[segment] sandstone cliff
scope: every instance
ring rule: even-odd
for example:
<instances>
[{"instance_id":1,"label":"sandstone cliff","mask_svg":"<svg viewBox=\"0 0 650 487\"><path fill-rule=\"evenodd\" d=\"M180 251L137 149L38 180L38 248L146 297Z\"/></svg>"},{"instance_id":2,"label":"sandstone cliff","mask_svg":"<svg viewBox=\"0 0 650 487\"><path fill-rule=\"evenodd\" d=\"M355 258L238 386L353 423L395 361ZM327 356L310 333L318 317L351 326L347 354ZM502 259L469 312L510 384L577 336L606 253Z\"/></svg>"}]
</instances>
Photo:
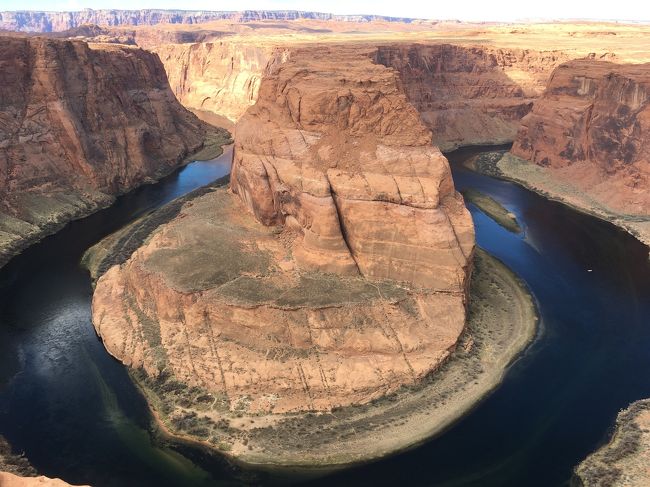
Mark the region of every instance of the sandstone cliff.
<instances>
[{"instance_id":1,"label":"sandstone cliff","mask_svg":"<svg viewBox=\"0 0 650 487\"><path fill-rule=\"evenodd\" d=\"M450 150L462 145L491 144L510 142L514 140L522 117L531 109L533 101L542 93L552 70L569 57L562 52L458 46L443 43L435 45L402 43L388 46L368 47L375 62L397 70L408 99L420 114L423 122L433 133L433 143L443 150ZM235 121L256 101L261 78L289 56L291 46L280 40L274 43L250 41L244 37L215 42L188 44L168 44L151 47L159 55L166 69L172 89L181 103L192 109L214 112Z\"/></svg>"},{"instance_id":2,"label":"sandstone cliff","mask_svg":"<svg viewBox=\"0 0 650 487\"><path fill-rule=\"evenodd\" d=\"M262 76L276 64L283 61L289 54L286 49L267 46L244 42L209 42L189 44L169 44L153 47L153 51L158 54L165 67L172 90L180 102L188 108L216 113L236 122L250 105L256 102Z\"/></svg>"},{"instance_id":3,"label":"sandstone cliff","mask_svg":"<svg viewBox=\"0 0 650 487\"><path fill-rule=\"evenodd\" d=\"M549 75L558 64L568 59L568 55L560 51L536 51L528 49L502 49L486 46L473 47L447 44L422 45L399 45L380 47L375 54L376 61L398 71L408 98L420 114L424 123L433 133L433 142L443 150L450 150L463 145L495 144L513 141L522 118L530 111L533 101L542 93Z\"/></svg>"},{"instance_id":4,"label":"sandstone cliff","mask_svg":"<svg viewBox=\"0 0 650 487\"><path fill-rule=\"evenodd\" d=\"M0 37L0 264L30 242L50 232L62 223L110 203L115 195L166 174L183 161L184 157L203 146L206 126L178 103L169 87L163 67L156 55L138 49L104 46L92 48L86 43L37 38Z\"/></svg>"},{"instance_id":5,"label":"sandstone cliff","mask_svg":"<svg viewBox=\"0 0 650 487\"><path fill-rule=\"evenodd\" d=\"M335 48L298 49L262 79L258 100L238 122L231 187L235 197L219 189L186 200L179 216L156 230L125 264L112 266L98 281L93 301L93 321L109 352L134 369L142 369L155 388L174 380L201 391L222 409L210 413L215 421L238 414L300 412L365 403L415 382L437 368L454 349L465 322L466 291L474 244L472 220L453 184L447 160L430 143L431 136L404 95L394 71L372 62L368 50ZM181 424L183 411L164 411ZM193 398L186 407L198 407Z\"/></svg>"},{"instance_id":6,"label":"sandstone cliff","mask_svg":"<svg viewBox=\"0 0 650 487\"><path fill-rule=\"evenodd\" d=\"M195 24L218 20L228 20L236 22L245 22L265 20L292 20L303 19L360 22L382 21L387 22L409 22L413 19L372 15L336 15L325 13L289 10L211 11L164 10L149 9L135 10L99 10L85 9L81 11L70 12L7 11L0 13L0 29L29 32L52 32L68 30L86 24L93 24L105 26L137 25L154 25L163 23L174 24Z\"/></svg>"},{"instance_id":7,"label":"sandstone cliff","mask_svg":"<svg viewBox=\"0 0 650 487\"><path fill-rule=\"evenodd\" d=\"M613 219L650 241L650 144L648 137L650 130L650 64L617 64L586 59L571 61L560 66L555 70L543 95L534 105L532 112L524 118L511 154L536 164L536 172L511 162L511 176L521 171L521 179L530 179L530 184L581 208ZM531 177L526 177L525 171L531 172Z\"/></svg>"}]
</instances>

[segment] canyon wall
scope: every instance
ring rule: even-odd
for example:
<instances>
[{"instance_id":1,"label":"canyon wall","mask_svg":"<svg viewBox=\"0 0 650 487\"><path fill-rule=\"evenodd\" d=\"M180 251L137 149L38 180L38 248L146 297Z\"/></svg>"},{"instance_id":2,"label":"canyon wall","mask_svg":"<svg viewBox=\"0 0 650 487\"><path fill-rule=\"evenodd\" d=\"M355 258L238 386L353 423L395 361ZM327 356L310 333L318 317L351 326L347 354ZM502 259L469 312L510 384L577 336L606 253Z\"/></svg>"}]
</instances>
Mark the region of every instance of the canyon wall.
<instances>
[{"instance_id":1,"label":"canyon wall","mask_svg":"<svg viewBox=\"0 0 650 487\"><path fill-rule=\"evenodd\" d=\"M188 154L203 146L206 126L180 105L169 88L164 69L157 56L142 50L108 45L91 48L86 43L38 38L0 37L0 263L32 241L48 233L66 221L86 214L111 202L114 196L166 174L179 165Z\"/></svg>"},{"instance_id":2,"label":"canyon wall","mask_svg":"<svg viewBox=\"0 0 650 487\"><path fill-rule=\"evenodd\" d=\"M567 62L555 70L543 95L535 103L532 111L523 121L511 153L544 169L548 177L572 185L576 192L582 192L594 207L601 206L604 210L624 215L636 215L648 217L650 210L650 140L650 64L617 64L586 59Z\"/></svg>"},{"instance_id":3,"label":"canyon wall","mask_svg":"<svg viewBox=\"0 0 650 487\"><path fill-rule=\"evenodd\" d=\"M382 21L387 22L410 22L412 19L371 15L335 15L327 13L287 10L206 11L170 10L143 9L139 10L101 10L85 9L81 11L70 12L7 11L0 13L0 29L28 32L50 32L63 31L87 24L93 24L105 26L173 24L196 24L219 20L229 20L235 22L246 22L266 20L286 21L299 19L362 22Z\"/></svg>"},{"instance_id":4,"label":"canyon wall","mask_svg":"<svg viewBox=\"0 0 650 487\"><path fill-rule=\"evenodd\" d=\"M431 45L399 45L379 47L374 57L376 62L397 70L408 98L418 111L424 123L433 133L433 142L443 150L449 150L465 145L506 143L514 140L521 118L531 110L533 101L543 92L548 76L558 64L568 59L567 55L559 51L549 51L545 52L520 49L501 49L485 46L470 47L447 44Z\"/></svg>"},{"instance_id":5,"label":"canyon wall","mask_svg":"<svg viewBox=\"0 0 650 487\"><path fill-rule=\"evenodd\" d=\"M418 381L439 367L454 349L464 328L468 284L474 247L472 218L454 187L447 159L431 143L431 135L404 94L395 71L373 62L367 48L318 47L294 49L284 63L278 64L261 80L258 99L237 122L231 189L211 188L182 200L178 217L161 224L126 262L103 257L107 272L98 279L93 301L93 321L109 352L133 369L141 370L152 393L174 380L215 400L208 414L216 424L238 415L319 411L371 401ZM200 409L202 405L174 394L159 393L170 428L177 431L187 410ZM123 254L118 245L113 254Z\"/></svg>"},{"instance_id":6,"label":"canyon wall","mask_svg":"<svg viewBox=\"0 0 650 487\"><path fill-rule=\"evenodd\" d=\"M433 133L433 144L446 151L465 145L506 143L514 140L522 117L530 111L533 101L542 93L552 70L567 58L566 54L554 51L542 52L527 50L498 49L489 47L469 47L446 44L401 44L368 48L374 61L397 71L408 100L418 111L423 122ZM186 44L168 44L151 47L159 55L165 67L173 90L177 97L186 107L218 113L234 122L256 101L261 78L289 56L290 46L281 44L257 43L250 40L229 38L221 42Z\"/></svg>"},{"instance_id":7,"label":"canyon wall","mask_svg":"<svg viewBox=\"0 0 650 487\"><path fill-rule=\"evenodd\" d=\"M256 101L262 76L276 64L286 59L289 53L286 49L260 45L250 42L210 42L190 44L165 44L151 49L158 54L166 69L171 88L180 102L185 106L192 109L212 112L224 116L234 122Z\"/></svg>"}]
</instances>

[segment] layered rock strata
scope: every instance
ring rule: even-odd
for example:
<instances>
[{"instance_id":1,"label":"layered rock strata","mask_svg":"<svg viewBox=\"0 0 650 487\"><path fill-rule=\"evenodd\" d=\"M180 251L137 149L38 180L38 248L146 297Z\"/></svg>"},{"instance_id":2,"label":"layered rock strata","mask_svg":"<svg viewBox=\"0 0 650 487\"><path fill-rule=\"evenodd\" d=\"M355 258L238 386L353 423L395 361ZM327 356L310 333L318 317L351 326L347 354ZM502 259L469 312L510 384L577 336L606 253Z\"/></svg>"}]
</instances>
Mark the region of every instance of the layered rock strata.
<instances>
[{"instance_id":1,"label":"layered rock strata","mask_svg":"<svg viewBox=\"0 0 650 487\"><path fill-rule=\"evenodd\" d=\"M521 120L530 110L535 99L540 96L553 69L568 58L566 54L555 51L543 52L531 50L499 49L485 46L474 47L445 44L400 44L368 47L375 62L396 70L409 102L416 108L425 126L433 132L433 143L443 150L450 150L462 145L493 144L514 141ZM257 99L261 78L289 56L292 49L280 41L273 43L257 43L243 38L237 40L230 38L226 41L189 44L168 44L152 47L164 64L173 90L177 97L186 107L218 113L236 122Z\"/></svg>"},{"instance_id":2,"label":"layered rock strata","mask_svg":"<svg viewBox=\"0 0 650 487\"><path fill-rule=\"evenodd\" d=\"M446 44L429 45L421 44L379 47L375 55L376 61L397 70L409 100L419 112L425 125L433 132L433 142L443 150L450 150L463 145L495 144L510 142L515 138L521 120L530 110L535 99L540 96L553 69L569 57L561 51L538 51L526 49L502 49L485 46L474 47Z\"/></svg>"},{"instance_id":3,"label":"layered rock strata","mask_svg":"<svg viewBox=\"0 0 650 487\"><path fill-rule=\"evenodd\" d=\"M367 402L414 383L436 369L455 347L465 323L466 292L474 245L473 223L460 195L455 191L446 159L430 142L431 136L406 98L394 71L372 62L369 51L361 49L297 49L262 80L258 100L238 122L230 194L219 188L186 201L179 216L158 228L125 263L111 267L98 281L93 301L93 321L109 352L159 386L173 380L200 391L223 409L221 415L318 411Z\"/></svg>"},{"instance_id":4,"label":"layered rock strata","mask_svg":"<svg viewBox=\"0 0 650 487\"><path fill-rule=\"evenodd\" d=\"M289 10L204 11L142 9L138 10L101 10L85 9L81 11L71 12L10 11L0 12L0 29L29 32L52 32L68 30L86 24L92 24L106 26L133 26L167 24L196 24L219 20L229 20L235 22L244 22L268 20L282 21L304 19L327 21L360 22L382 21L387 22L409 22L413 19L372 15L336 15L325 13Z\"/></svg>"},{"instance_id":5,"label":"layered rock strata","mask_svg":"<svg viewBox=\"0 0 650 487\"><path fill-rule=\"evenodd\" d=\"M164 69L157 56L139 49L110 46L91 47L87 43L38 38L0 37L0 264L29 243L51 232L70 219L82 216L111 202L115 195L165 175L180 164L186 156L203 146L208 127L180 105L169 88Z\"/></svg>"},{"instance_id":6,"label":"layered rock strata","mask_svg":"<svg viewBox=\"0 0 650 487\"><path fill-rule=\"evenodd\" d=\"M647 138L650 131L650 64L624 65L586 59L571 61L560 66L555 70L542 97L535 102L532 112L524 118L512 150L512 155L535 164L533 168L514 160L507 160L501 165L506 174L528 181L531 185L580 208L615 221L650 242L650 143Z\"/></svg>"},{"instance_id":7,"label":"layered rock strata","mask_svg":"<svg viewBox=\"0 0 650 487\"><path fill-rule=\"evenodd\" d=\"M303 268L406 282L410 285L457 292L465 289L467 262L473 244L473 230L462 200L455 191L448 164L438 149L430 145L431 133L421 123L417 113L404 95L394 71L371 62L366 53L357 49L296 50L289 60L265 78L258 100L238 123L231 188L246 204L260 222L266 225L284 224L300 232L294 256ZM335 63L328 61L328 56L334 57Z\"/></svg>"}]
</instances>

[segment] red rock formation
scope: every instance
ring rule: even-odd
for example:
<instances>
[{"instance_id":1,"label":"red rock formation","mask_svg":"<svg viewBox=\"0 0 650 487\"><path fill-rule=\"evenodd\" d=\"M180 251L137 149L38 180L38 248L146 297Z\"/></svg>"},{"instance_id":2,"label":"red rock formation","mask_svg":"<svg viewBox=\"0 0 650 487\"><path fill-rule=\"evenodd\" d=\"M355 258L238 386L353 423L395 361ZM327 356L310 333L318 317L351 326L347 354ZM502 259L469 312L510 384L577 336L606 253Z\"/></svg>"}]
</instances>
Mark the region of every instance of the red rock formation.
<instances>
[{"instance_id":1,"label":"red rock formation","mask_svg":"<svg viewBox=\"0 0 650 487\"><path fill-rule=\"evenodd\" d=\"M443 150L448 150L464 145L505 143L514 140L521 118L529 112L533 102L542 92L550 73L559 63L568 59L567 55L558 51L543 52L519 49L499 49L487 46L473 47L445 44L432 45L399 45L380 47L374 56L377 62L397 70L409 100L419 112L425 125L433 131L433 142Z\"/></svg>"},{"instance_id":2,"label":"red rock formation","mask_svg":"<svg viewBox=\"0 0 650 487\"><path fill-rule=\"evenodd\" d=\"M301 412L364 403L413 383L437 368L448 357L464 327L466 291L474 245L473 223L460 195L455 191L447 160L430 142L431 136L404 95L394 71L372 62L370 50L324 47L294 50L285 63L277 65L261 82L258 100L238 122L231 188L237 197L219 189L186 203L179 217L160 227L126 263L114 266L98 280L93 301L93 321L109 352L126 364L156 378L162 371L182 383L206 390L226 406L214 419L260 412Z\"/></svg>"},{"instance_id":3,"label":"red rock formation","mask_svg":"<svg viewBox=\"0 0 650 487\"><path fill-rule=\"evenodd\" d=\"M28 241L41 236L57 224L85 214L110 202L113 196L165 174L178 165L188 153L202 146L205 133L204 124L179 104L170 90L163 67L156 55L137 49L106 46L92 50L86 43L37 38L0 37L0 240L1 260L21 247Z\"/></svg>"},{"instance_id":4,"label":"red rock formation","mask_svg":"<svg viewBox=\"0 0 650 487\"><path fill-rule=\"evenodd\" d=\"M251 209L259 221L267 225L285 223L298 229L302 235L295 249L296 258L305 268L405 281L412 285L462 292L473 245L473 229L461 197L455 192L447 160L431 143L431 133L421 123L417 113L404 95L394 72L370 61L369 54L359 49L322 48L319 53L312 49L299 50L264 79L257 103L247 111L237 125L235 153L232 175L232 188Z\"/></svg>"},{"instance_id":5,"label":"red rock formation","mask_svg":"<svg viewBox=\"0 0 650 487\"><path fill-rule=\"evenodd\" d=\"M650 210L650 111L650 64L624 65L586 59L567 62L555 70L543 95L535 104L533 110L523 121L512 150L513 154L548 169L549 176L565 183L569 183L595 201L594 206L601 206L615 213L649 216Z\"/></svg>"}]
</instances>

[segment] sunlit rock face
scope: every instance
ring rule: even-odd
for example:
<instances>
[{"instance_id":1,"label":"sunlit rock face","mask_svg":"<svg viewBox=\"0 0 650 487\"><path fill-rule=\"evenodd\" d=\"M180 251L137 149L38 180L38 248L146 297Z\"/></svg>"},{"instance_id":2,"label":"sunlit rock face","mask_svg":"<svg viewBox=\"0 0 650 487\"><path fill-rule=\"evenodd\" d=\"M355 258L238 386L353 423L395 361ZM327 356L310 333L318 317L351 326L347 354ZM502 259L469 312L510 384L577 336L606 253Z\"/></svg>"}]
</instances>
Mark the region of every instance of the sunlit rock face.
<instances>
[{"instance_id":1,"label":"sunlit rock face","mask_svg":"<svg viewBox=\"0 0 650 487\"><path fill-rule=\"evenodd\" d=\"M114 266L98 280L93 302L93 321L108 350L121 361L153 378L165 375L213 394L231 410L243 413L325 411L335 407L366 403L415 382L438 368L454 349L465 324L466 291L474 246L472 218L454 188L447 159L431 143L431 134L405 95L396 72L374 62L372 48L295 48L261 79L256 103L248 108L237 124L230 190L216 189L185 204L179 217L159 227L126 263Z\"/></svg>"},{"instance_id":2,"label":"sunlit rock face","mask_svg":"<svg viewBox=\"0 0 650 487\"><path fill-rule=\"evenodd\" d=\"M296 243L295 256L302 267L324 271L403 281L413 285L445 290L463 290L466 279L467 261L473 246L473 229L469 215L454 187L447 161L437 148L431 145L431 133L421 122L417 112L408 101L394 71L371 61L370 54L356 49L332 49L317 51L308 49L295 51L289 60L264 79L256 105L249 109L237 125L232 188L249 207L259 221L267 225L288 223L303 235Z\"/></svg>"},{"instance_id":3,"label":"sunlit rock face","mask_svg":"<svg viewBox=\"0 0 650 487\"><path fill-rule=\"evenodd\" d=\"M555 70L543 95L534 105L533 110L523 121L512 150L513 154L538 165L587 193L599 203L617 212L647 216L650 211L650 147L650 64L617 64L586 59L567 62Z\"/></svg>"},{"instance_id":4,"label":"sunlit rock face","mask_svg":"<svg viewBox=\"0 0 650 487\"><path fill-rule=\"evenodd\" d=\"M179 164L187 154L201 146L205 133L204 124L180 105L169 88L164 69L157 56L139 49L104 45L91 48L85 42L2 36L0 40L0 186L0 263L30 240L37 238L54 225L85 214L110 202L114 196L167 173Z\"/></svg>"}]
</instances>

